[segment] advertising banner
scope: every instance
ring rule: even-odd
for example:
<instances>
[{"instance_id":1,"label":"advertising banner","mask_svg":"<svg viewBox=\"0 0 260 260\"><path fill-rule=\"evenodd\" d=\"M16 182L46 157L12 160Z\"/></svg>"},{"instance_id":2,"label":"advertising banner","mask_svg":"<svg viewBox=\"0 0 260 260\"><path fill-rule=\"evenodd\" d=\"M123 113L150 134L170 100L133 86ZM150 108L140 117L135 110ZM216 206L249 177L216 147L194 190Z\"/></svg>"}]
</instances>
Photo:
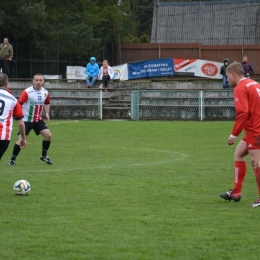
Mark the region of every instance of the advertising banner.
<instances>
[{"instance_id":1,"label":"advertising banner","mask_svg":"<svg viewBox=\"0 0 260 260\"><path fill-rule=\"evenodd\" d=\"M220 75L220 68L223 64L223 63L211 61L195 59L174 59L175 69L176 72L190 72L194 73L194 76L201 77L203 77L215 79L221 79L223 75Z\"/></svg>"},{"instance_id":2,"label":"advertising banner","mask_svg":"<svg viewBox=\"0 0 260 260\"><path fill-rule=\"evenodd\" d=\"M85 80L86 78L85 71L85 67L79 66L67 66L66 77L68 79L72 79Z\"/></svg>"},{"instance_id":3,"label":"advertising banner","mask_svg":"<svg viewBox=\"0 0 260 260\"><path fill-rule=\"evenodd\" d=\"M220 69L222 65L223 67L223 63L211 61L203 60L197 60L198 71L198 75L195 74L195 76L205 77L207 78L222 79L223 76L220 73Z\"/></svg>"},{"instance_id":4,"label":"advertising banner","mask_svg":"<svg viewBox=\"0 0 260 260\"><path fill-rule=\"evenodd\" d=\"M67 66L66 77L67 79L86 80L85 67L79 66ZM128 80L128 75L127 64L122 64L124 65L112 66L114 73L113 79Z\"/></svg>"},{"instance_id":5,"label":"advertising banner","mask_svg":"<svg viewBox=\"0 0 260 260\"><path fill-rule=\"evenodd\" d=\"M130 63L128 63L128 78L131 79L145 78L152 77L157 77L170 76L174 75L174 64L173 59L158 59L156 60L148 60Z\"/></svg>"},{"instance_id":6,"label":"advertising banner","mask_svg":"<svg viewBox=\"0 0 260 260\"><path fill-rule=\"evenodd\" d=\"M195 59L170 59L147 60L143 61L133 62L112 67L114 72L113 80L114 79L124 80L154 77L174 76L174 72L193 73L197 77L201 77L215 79L222 79L222 75L220 75L220 69L223 64L224 63L211 61ZM86 80L85 67L77 66L67 66L67 70L66 75L67 79Z\"/></svg>"},{"instance_id":7,"label":"advertising banner","mask_svg":"<svg viewBox=\"0 0 260 260\"><path fill-rule=\"evenodd\" d=\"M62 79L62 75L44 75L44 79Z\"/></svg>"},{"instance_id":8,"label":"advertising banner","mask_svg":"<svg viewBox=\"0 0 260 260\"><path fill-rule=\"evenodd\" d=\"M127 64L123 64L123 65L114 66L112 67L113 69L114 74L112 79L127 80L128 80L128 71Z\"/></svg>"}]
</instances>

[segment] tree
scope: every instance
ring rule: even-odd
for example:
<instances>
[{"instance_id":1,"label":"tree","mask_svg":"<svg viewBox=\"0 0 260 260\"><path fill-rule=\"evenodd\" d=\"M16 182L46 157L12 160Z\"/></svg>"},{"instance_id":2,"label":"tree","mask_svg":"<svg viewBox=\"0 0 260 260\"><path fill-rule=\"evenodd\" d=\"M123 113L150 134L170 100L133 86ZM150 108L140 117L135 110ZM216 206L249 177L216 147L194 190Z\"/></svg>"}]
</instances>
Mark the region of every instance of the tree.
<instances>
[{"instance_id":1,"label":"tree","mask_svg":"<svg viewBox=\"0 0 260 260\"><path fill-rule=\"evenodd\" d=\"M94 29L99 28L103 19L99 14L101 13L98 6L91 0L82 0L78 1L74 0L46 0L38 2L39 1L17 0L9 0L8 2L2 1L0 5L1 14L0 19L0 31L11 35L17 39L26 39L34 44L38 50L44 51L43 48L52 48L57 45L61 52L69 52L77 57L81 57L90 53L97 53L98 48L100 47L101 40L98 36Z\"/></svg>"},{"instance_id":2,"label":"tree","mask_svg":"<svg viewBox=\"0 0 260 260\"><path fill-rule=\"evenodd\" d=\"M122 0L121 5L117 5L118 0L43 0L39 1L35 0L9 0L0 2L0 30L2 37L6 34L11 35L16 39L27 41L33 44L38 52L45 53L51 52L57 48L63 53L69 53L79 59L85 59L91 55L99 55L101 49L108 43L116 43L120 40L123 42L134 38L138 39L142 36L141 41L145 41L149 38L152 18L153 2L150 0Z\"/></svg>"}]
</instances>

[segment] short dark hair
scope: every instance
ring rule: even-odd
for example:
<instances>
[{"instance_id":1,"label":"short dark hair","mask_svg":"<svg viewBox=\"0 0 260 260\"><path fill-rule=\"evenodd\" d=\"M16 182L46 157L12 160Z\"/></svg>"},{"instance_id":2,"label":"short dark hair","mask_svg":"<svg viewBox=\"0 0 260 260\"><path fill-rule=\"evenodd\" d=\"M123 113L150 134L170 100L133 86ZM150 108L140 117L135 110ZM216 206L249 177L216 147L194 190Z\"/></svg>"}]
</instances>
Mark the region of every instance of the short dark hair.
<instances>
[{"instance_id":1,"label":"short dark hair","mask_svg":"<svg viewBox=\"0 0 260 260\"><path fill-rule=\"evenodd\" d=\"M226 69L226 73L230 73L233 72L237 74L238 75L244 75L244 71L242 66L241 63L237 62L234 62L230 64L229 65Z\"/></svg>"},{"instance_id":2,"label":"short dark hair","mask_svg":"<svg viewBox=\"0 0 260 260\"><path fill-rule=\"evenodd\" d=\"M6 87L6 86L8 82L8 76L6 74L2 73L0 73L0 87Z\"/></svg>"},{"instance_id":3,"label":"short dark hair","mask_svg":"<svg viewBox=\"0 0 260 260\"><path fill-rule=\"evenodd\" d=\"M42 74L38 73L36 73L35 75L34 73L33 80L35 76L42 76L44 80L44 76Z\"/></svg>"}]
</instances>

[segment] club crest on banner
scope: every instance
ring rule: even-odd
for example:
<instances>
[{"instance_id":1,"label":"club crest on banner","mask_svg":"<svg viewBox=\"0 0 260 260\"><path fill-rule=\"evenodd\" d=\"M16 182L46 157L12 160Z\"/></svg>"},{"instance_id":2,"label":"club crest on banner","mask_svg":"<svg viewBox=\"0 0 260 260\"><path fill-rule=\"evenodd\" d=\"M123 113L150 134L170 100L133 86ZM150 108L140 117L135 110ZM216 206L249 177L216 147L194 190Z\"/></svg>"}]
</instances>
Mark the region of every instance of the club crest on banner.
<instances>
[{"instance_id":1,"label":"club crest on banner","mask_svg":"<svg viewBox=\"0 0 260 260\"><path fill-rule=\"evenodd\" d=\"M218 71L219 71L217 66L215 64L211 63L207 63L205 64L201 67L201 71L206 75L209 76L213 76L217 75Z\"/></svg>"}]
</instances>

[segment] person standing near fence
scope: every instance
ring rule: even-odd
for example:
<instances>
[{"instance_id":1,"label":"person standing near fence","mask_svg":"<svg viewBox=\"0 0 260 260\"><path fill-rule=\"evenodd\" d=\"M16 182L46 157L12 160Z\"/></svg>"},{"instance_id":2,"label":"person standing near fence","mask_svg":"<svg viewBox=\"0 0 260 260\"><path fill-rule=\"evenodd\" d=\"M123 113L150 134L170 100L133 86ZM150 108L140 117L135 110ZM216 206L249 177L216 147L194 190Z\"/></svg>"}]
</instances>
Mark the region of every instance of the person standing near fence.
<instances>
[{"instance_id":1,"label":"person standing near fence","mask_svg":"<svg viewBox=\"0 0 260 260\"><path fill-rule=\"evenodd\" d=\"M98 76L101 81L102 79L102 83L99 88L103 88L103 87L107 88L108 86L108 84L109 80L113 78L113 74L114 74L112 67L108 65L108 61L106 60L103 61L103 67L102 65L99 71L99 76Z\"/></svg>"},{"instance_id":2,"label":"person standing near fence","mask_svg":"<svg viewBox=\"0 0 260 260\"><path fill-rule=\"evenodd\" d=\"M221 65L220 74L223 76L222 80L223 88L230 88L230 86L227 80L226 72L226 68L227 68L229 64L229 60L227 57L224 61L224 65L222 67Z\"/></svg>"},{"instance_id":3,"label":"person standing near fence","mask_svg":"<svg viewBox=\"0 0 260 260\"><path fill-rule=\"evenodd\" d=\"M9 40L8 38L4 38L3 43L0 44L0 69L2 69L2 73L5 73L9 78L10 76L9 74L10 70L10 61L12 60L13 56L13 48L11 44L10 45Z\"/></svg>"},{"instance_id":4,"label":"person standing near fence","mask_svg":"<svg viewBox=\"0 0 260 260\"><path fill-rule=\"evenodd\" d=\"M93 87L97 79L99 72L99 67L97 63L96 64L96 59L95 57L91 57L90 60L91 61L87 64L85 72L86 74L86 80L87 88L89 88Z\"/></svg>"},{"instance_id":5,"label":"person standing near fence","mask_svg":"<svg viewBox=\"0 0 260 260\"><path fill-rule=\"evenodd\" d=\"M50 107L50 96L47 90L43 86L44 82L44 78L42 74L35 74L33 78L33 85L23 91L19 99L19 102L22 106L24 116L26 135L29 135L30 131L33 129L36 135L40 134L43 136L42 147L42 154L39 159L50 165L54 163L47 157L47 152L50 146L51 142L51 133L46 124L43 120L42 117L43 108L45 107L45 115L48 123L50 119L49 115ZM21 133L18 133L19 137L13 148L13 153L10 160L9 165L14 166L17 157L20 151L21 141L22 140Z\"/></svg>"},{"instance_id":6,"label":"person standing near fence","mask_svg":"<svg viewBox=\"0 0 260 260\"><path fill-rule=\"evenodd\" d=\"M247 78L251 78L249 77L254 74L254 70L252 65L248 62L248 60L247 56L243 56L241 64L243 68L244 72L244 76Z\"/></svg>"},{"instance_id":7,"label":"person standing near fence","mask_svg":"<svg viewBox=\"0 0 260 260\"><path fill-rule=\"evenodd\" d=\"M13 124L13 118L17 119L18 127L21 134L20 150L26 146L26 142L25 127L23 119L23 114L22 109L19 103L16 98L12 95L8 89L8 77L5 73L0 73L0 161L8 147L10 142Z\"/></svg>"},{"instance_id":8,"label":"person standing near fence","mask_svg":"<svg viewBox=\"0 0 260 260\"><path fill-rule=\"evenodd\" d=\"M245 157L249 154L251 163L255 176L258 189L258 194L259 198L253 203L250 205L253 207L260 206L260 84L253 80L244 77L244 70L240 63L234 62L227 67L226 72L231 87L234 88L234 98L236 117L232 132L228 139L228 145L233 145L236 139L243 130L245 131L245 135L236 147L234 155L234 184L233 188L227 192L220 194L220 197L226 200L238 202L241 199L243 182L246 174L246 162Z\"/></svg>"}]
</instances>

